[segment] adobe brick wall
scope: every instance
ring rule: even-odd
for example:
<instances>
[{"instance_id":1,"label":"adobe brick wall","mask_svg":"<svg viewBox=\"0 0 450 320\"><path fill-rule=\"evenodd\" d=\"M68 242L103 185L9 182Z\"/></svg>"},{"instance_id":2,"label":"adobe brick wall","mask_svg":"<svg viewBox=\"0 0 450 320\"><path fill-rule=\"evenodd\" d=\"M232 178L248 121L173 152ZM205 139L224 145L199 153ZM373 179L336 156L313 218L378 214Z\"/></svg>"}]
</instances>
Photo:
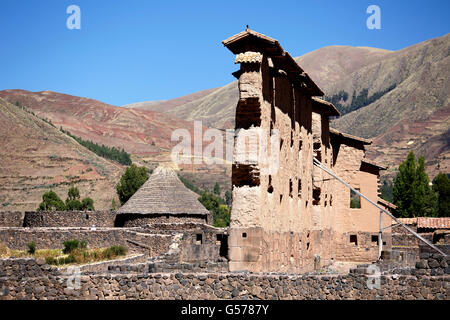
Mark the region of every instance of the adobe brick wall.
<instances>
[{"instance_id":1,"label":"adobe brick wall","mask_svg":"<svg viewBox=\"0 0 450 320\"><path fill-rule=\"evenodd\" d=\"M316 299L331 300L360 299L364 300L381 299L391 300L402 299L427 299L450 300L450 276L404 275L381 275L380 289L368 289L368 276L359 274L337 275L257 275L233 273L216 274L212 273L179 273L103 274L82 275L79 289L75 290L67 288L68 276L44 265L38 265L35 260L19 259L0 260L0 299L4 300L27 299L44 299L49 300L62 299L105 299L109 300L140 299L269 299Z\"/></svg>"}]
</instances>

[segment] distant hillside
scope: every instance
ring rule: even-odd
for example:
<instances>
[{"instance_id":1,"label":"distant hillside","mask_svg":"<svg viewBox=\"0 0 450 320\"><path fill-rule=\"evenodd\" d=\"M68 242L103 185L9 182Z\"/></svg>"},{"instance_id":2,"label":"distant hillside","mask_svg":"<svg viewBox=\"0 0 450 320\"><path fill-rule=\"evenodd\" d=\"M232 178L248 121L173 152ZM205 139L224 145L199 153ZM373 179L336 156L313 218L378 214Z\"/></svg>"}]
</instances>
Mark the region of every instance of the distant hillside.
<instances>
[{"instance_id":1,"label":"distant hillside","mask_svg":"<svg viewBox=\"0 0 450 320\"><path fill-rule=\"evenodd\" d=\"M52 188L64 201L69 187L73 183L79 188L82 197L90 197L94 200L95 208L107 210L111 208L112 199L116 197L115 184L119 181L123 168L96 155L80 145L73 139L62 133L56 128L18 107L0 98L0 161L0 207L2 211L13 210L35 210L42 199L42 194Z\"/></svg>"},{"instance_id":2,"label":"distant hillside","mask_svg":"<svg viewBox=\"0 0 450 320\"><path fill-rule=\"evenodd\" d=\"M174 130L180 128L185 128L192 132L194 124L190 121L185 121L167 114L151 111L127 108L122 108L106 104L96 100L47 91L39 92L33 92L22 90L5 90L0 92L0 96L11 103L19 102L34 112L39 116L51 120L56 127L61 127L77 137L120 149L124 148L129 153L136 155L154 155L164 152L168 152L174 144L171 140L171 135Z\"/></svg>"}]
</instances>

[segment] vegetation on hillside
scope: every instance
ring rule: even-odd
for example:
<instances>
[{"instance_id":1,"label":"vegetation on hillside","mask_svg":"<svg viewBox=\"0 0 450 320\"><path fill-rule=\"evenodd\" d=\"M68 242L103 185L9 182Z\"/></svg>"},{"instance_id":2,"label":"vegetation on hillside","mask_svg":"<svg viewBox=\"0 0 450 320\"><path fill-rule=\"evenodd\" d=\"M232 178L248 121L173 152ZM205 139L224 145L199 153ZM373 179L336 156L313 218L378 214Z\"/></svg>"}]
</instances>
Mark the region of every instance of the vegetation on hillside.
<instances>
[{"instance_id":1,"label":"vegetation on hillside","mask_svg":"<svg viewBox=\"0 0 450 320\"><path fill-rule=\"evenodd\" d=\"M68 131L62 129L62 126L59 130L69 136L75 140L81 145L98 155L104 158L112 160L120 164L125 165L131 165L132 163L130 155L124 149L120 150L114 147L109 147L104 145L100 145L91 141L84 140L81 138L73 135Z\"/></svg>"},{"instance_id":2,"label":"vegetation on hillside","mask_svg":"<svg viewBox=\"0 0 450 320\"><path fill-rule=\"evenodd\" d=\"M325 99L327 101L333 103L336 107L341 113L341 115L357 110L370 104L374 102L380 98L387 93L393 90L396 86L395 84L379 92L375 92L372 96L368 96L369 89L365 88L357 94L354 89L350 104L344 104L348 101L349 94L343 90L339 91L338 93L331 96L332 97L326 96Z\"/></svg>"},{"instance_id":3,"label":"vegetation on hillside","mask_svg":"<svg viewBox=\"0 0 450 320\"><path fill-rule=\"evenodd\" d=\"M78 188L73 186L69 189L67 197L65 202L61 200L59 196L52 190L44 193L42 197L43 201L39 204L38 211L91 211L95 210L94 206L94 202L91 198L87 197L80 201L80 194Z\"/></svg>"},{"instance_id":4,"label":"vegetation on hillside","mask_svg":"<svg viewBox=\"0 0 450 320\"><path fill-rule=\"evenodd\" d=\"M119 183L116 187L117 193L120 201L122 205L127 202L142 185L148 180L149 176L149 170L145 167L139 167L135 165L131 165L131 166L127 168L125 172L122 176Z\"/></svg>"}]
</instances>

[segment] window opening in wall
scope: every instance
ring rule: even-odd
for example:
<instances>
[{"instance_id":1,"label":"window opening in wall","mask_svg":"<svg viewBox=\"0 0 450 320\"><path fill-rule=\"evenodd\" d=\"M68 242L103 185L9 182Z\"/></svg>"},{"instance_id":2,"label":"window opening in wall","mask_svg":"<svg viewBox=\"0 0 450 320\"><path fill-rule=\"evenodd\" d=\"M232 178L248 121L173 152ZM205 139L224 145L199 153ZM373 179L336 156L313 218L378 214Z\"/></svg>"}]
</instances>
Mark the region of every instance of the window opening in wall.
<instances>
[{"instance_id":1,"label":"window opening in wall","mask_svg":"<svg viewBox=\"0 0 450 320\"><path fill-rule=\"evenodd\" d=\"M350 235L350 243L355 243L353 244L357 245L357 236L355 235Z\"/></svg>"},{"instance_id":2,"label":"window opening in wall","mask_svg":"<svg viewBox=\"0 0 450 320\"><path fill-rule=\"evenodd\" d=\"M282 138L280 141L280 150L282 150L283 145L284 141Z\"/></svg>"},{"instance_id":3,"label":"window opening in wall","mask_svg":"<svg viewBox=\"0 0 450 320\"><path fill-rule=\"evenodd\" d=\"M320 200L321 190L320 188L314 188L313 191L313 205L318 205L320 204Z\"/></svg>"},{"instance_id":4,"label":"window opening in wall","mask_svg":"<svg viewBox=\"0 0 450 320\"><path fill-rule=\"evenodd\" d=\"M280 194L280 204L282 201L283 197L284 196Z\"/></svg>"},{"instance_id":5,"label":"window opening in wall","mask_svg":"<svg viewBox=\"0 0 450 320\"><path fill-rule=\"evenodd\" d=\"M302 148L302 141L300 138L299 143L299 152Z\"/></svg>"},{"instance_id":6,"label":"window opening in wall","mask_svg":"<svg viewBox=\"0 0 450 320\"><path fill-rule=\"evenodd\" d=\"M272 184L272 179L271 175L269 175L268 190L269 193L273 193L273 189L274 191Z\"/></svg>"},{"instance_id":7,"label":"window opening in wall","mask_svg":"<svg viewBox=\"0 0 450 320\"><path fill-rule=\"evenodd\" d=\"M293 132L291 129L291 148L292 148L294 144Z\"/></svg>"},{"instance_id":8,"label":"window opening in wall","mask_svg":"<svg viewBox=\"0 0 450 320\"><path fill-rule=\"evenodd\" d=\"M300 199L301 195L301 190L302 188L301 179L298 179L298 196Z\"/></svg>"},{"instance_id":9,"label":"window opening in wall","mask_svg":"<svg viewBox=\"0 0 450 320\"><path fill-rule=\"evenodd\" d=\"M202 244L202 234L196 234L196 244Z\"/></svg>"},{"instance_id":10,"label":"window opening in wall","mask_svg":"<svg viewBox=\"0 0 450 320\"><path fill-rule=\"evenodd\" d=\"M332 203L333 197L334 196L330 195L330 199L329 203L330 201L330 206L332 206Z\"/></svg>"},{"instance_id":11,"label":"window opening in wall","mask_svg":"<svg viewBox=\"0 0 450 320\"><path fill-rule=\"evenodd\" d=\"M223 234L217 234L217 241L221 243L220 244L219 255L228 259L228 236Z\"/></svg>"},{"instance_id":12,"label":"window opening in wall","mask_svg":"<svg viewBox=\"0 0 450 320\"><path fill-rule=\"evenodd\" d=\"M245 238L247 237L247 233L243 232L245 233L242 233L242 237Z\"/></svg>"},{"instance_id":13,"label":"window opening in wall","mask_svg":"<svg viewBox=\"0 0 450 320\"><path fill-rule=\"evenodd\" d=\"M361 199L359 195L352 190L350 190L350 208L354 209L358 209L361 208ZM355 188L359 193L360 189L359 188Z\"/></svg>"},{"instance_id":14,"label":"window opening in wall","mask_svg":"<svg viewBox=\"0 0 450 320\"><path fill-rule=\"evenodd\" d=\"M293 195L293 183L291 178L289 181L289 195L292 199Z\"/></svg>"},{"instance_id":15,"label":"window opening in wall","mask_svg":"<svg viewBox=\"0 0 450 320\"><path fill-rule=\"evenodd\" d=\"M89 215L87 213L85 217L87 219L89 219Z\"/></svg>"},{"instance_id":16,"label":"window opening in wall","mask_svg":"<svg viewBox=\"0 0 450 320\"><path fill-rule=\"evenodd\" d=\"M371 238L371 242L378 243L378 235L372 235Z\"/></svg>"}]
</instances>

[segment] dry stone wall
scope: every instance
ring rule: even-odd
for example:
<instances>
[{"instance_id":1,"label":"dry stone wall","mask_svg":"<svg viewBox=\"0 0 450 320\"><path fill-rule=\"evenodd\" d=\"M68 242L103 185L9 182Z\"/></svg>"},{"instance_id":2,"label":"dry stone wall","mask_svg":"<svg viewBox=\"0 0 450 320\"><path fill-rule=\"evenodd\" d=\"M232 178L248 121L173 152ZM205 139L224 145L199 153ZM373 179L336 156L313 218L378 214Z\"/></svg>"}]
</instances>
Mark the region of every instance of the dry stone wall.
<instances>
[{"instance_id":1,"label":"dry stone wall","mask_svg":"<svg viewBox=\"0 0 450 320\"><path fill-rule=\"evenodd\" d=\"M25 212L23 226L32 228L37 227L110 227L114 227L114 222L116 217L116 213L111 211L37 211L35 212Z\"/></svg>"},{"instance_id":2,"label":"dry stone wall","mask_svg":"<svg viewBox=\"0 0 450 320\"><path fill-rule=\"evenodd\" d=\"M0 227L22 227L23 225L24 217L24 213L22 212L11 212L7 211L9 212L0 212Z\"/></svg>"},{"instance_id":3,"label":"dry stone wall","mask_svg":"<svg viewBox=\"0 0 450 320\"><path fill-rule=\"evenodd\" d=\"M81 275L79 289L72 289L67 286L70 277L46 265L38 265L35 260L19 259L0 260L0 299L4 300L27 299L51 300L86 299L118 300L133 299L285 299L311 299L334 300L355 299L372 300L387 299L426 299L449 300L450 295L450 276L404 275L381 275L380 286L372 289L368 287L368 276L363 274L333 275L279 275L236 273L175 273L99 274Z\"/></svg>"},{"instance_id":4,"label":"dry stone wall","mask_svg":"<svg viewBox=\"0 0 450 320\"><path fill-rule=\"evenodd\" d=\"M152 248L152 255L158 255L167 251L172 240L172 235L166 235L142 233L134 230L118 228L100 228L93 230L86 228L0 228L0 242L4 242L10 249L25 250L28 248L27 244L35 241L37 249L48 249L63 248L63 241L75 239L87 241L89 248L102 248L109 247L113 245L122 245L126 247L129 252L141 252L150 253L148 248ZM143 244L144 246L137 245L134 243Z\"/></svg>"}]
</instances>

